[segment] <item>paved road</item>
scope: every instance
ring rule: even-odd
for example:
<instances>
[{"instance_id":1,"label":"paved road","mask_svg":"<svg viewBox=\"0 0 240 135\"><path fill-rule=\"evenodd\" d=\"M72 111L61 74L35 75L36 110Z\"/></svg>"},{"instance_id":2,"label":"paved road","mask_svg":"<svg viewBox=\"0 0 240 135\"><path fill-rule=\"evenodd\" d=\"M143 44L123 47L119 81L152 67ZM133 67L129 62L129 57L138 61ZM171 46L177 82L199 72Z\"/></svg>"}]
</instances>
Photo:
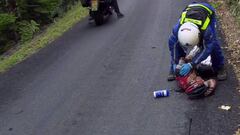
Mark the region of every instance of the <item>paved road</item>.
<instances>
[{"instance_id":1,"label":"paved road","mask_svg":"<svg viewBox=\"0 0 240 135\"><path fill-rule=\"evenodd\" d=\"M111 18L108 23L100 27L96 27L88 24L87 19L79 23L52 44L38 53L12 69L8 72L0 75L0 135L188 135L190 119L192 119L192 128L191 135L231 135L237 127L240 119L238 106L240 102L239 97L235 88L237 84L235 77L230 66L229 69L230 74L228 80L224 82L219 82L219 86L215 95L209 98L192 101L187 99L186 95L171 91L171 96L167 98L157 99L153 99L152 92L157 89L174 88L175 82L170 83L166 81L168 71L169 57L167 42L172 26L178 18L179 13L190 0L181 1L171 0L119 0L120 7L126 15L123 19L119 20L114 17ZM227 104L232 106L232 111L222 111L217 108L223 104Z\"/></svg>"}]
</instances>

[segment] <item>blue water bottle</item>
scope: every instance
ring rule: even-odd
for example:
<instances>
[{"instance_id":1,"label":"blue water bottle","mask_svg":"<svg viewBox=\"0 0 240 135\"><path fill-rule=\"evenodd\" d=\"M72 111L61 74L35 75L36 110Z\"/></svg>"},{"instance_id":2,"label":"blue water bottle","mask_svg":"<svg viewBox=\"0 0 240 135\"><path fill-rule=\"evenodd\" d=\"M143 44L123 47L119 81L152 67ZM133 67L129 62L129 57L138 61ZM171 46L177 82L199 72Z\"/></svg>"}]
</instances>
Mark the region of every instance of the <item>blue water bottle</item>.
<instances>
[{"instance_id":1,"label":"blue water bottle","mask_svg":"<svg viewBox=\"0 0 240 135\"><path fill-rule=\"evenodd\" d=\"M167 90L162 90L154 91L153 94L155 98L166 97L168 97L170 94L169 90L165 89Z\"/></svg>"}]
</instances>

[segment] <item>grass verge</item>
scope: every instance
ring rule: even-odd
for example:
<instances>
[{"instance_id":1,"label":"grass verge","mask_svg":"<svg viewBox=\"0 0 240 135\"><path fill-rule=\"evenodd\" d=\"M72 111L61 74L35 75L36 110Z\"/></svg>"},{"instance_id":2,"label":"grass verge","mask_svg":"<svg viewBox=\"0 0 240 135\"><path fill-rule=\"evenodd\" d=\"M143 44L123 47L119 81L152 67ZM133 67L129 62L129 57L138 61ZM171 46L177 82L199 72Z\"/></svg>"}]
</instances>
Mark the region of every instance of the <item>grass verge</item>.
<instances>
[{"instance_id":1,"label":"grass verge","mask_svg":"<svg viewBox=\"0 0 240 135\"><path fill-rule=\"evenodd\" d=\"M82 8L82 7L79 2L78 4L74 5L68 12L67 11L63 17L58 19L45 30L42 34L38 35L32 39L32 40L21 45L19 47L14 53L9 56L3 57L1 55L0 67L0 71L1 73L7 70L18 63L24 60L28 57L37 52L42 48L46 46L53 41L59 37L65 32L87 15L88 13L86 9Z\"/></svg>"},{"instance_id":2,"label":"grass verge","mask_svg":"<svg viewBox=\"0 0 240 135\"><path fill-rule=\"evenodd\" d=\"M240 26L240 0L228 0L227 4L229 5L231 13L232 13L238 22Z\"/></svg>"},{"instance_id":3,"label":"grass verge","mask_svg":"<svg viewBox=\"0 0 240 135\"><path fill-rule=\"evenodd\" d=\"M218 1L213 1L215 2L210 2L211 5L216 9L220 7L222 3Z\"/></svg>"}]
</instances>

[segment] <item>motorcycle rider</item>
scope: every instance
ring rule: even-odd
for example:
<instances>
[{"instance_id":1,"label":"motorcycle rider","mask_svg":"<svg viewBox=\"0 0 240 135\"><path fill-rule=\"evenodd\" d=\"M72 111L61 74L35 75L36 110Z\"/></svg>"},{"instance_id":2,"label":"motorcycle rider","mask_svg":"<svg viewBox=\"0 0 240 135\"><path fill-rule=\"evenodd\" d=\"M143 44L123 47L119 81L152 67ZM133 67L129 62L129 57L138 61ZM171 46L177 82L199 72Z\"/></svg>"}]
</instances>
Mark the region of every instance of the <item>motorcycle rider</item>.
<instances>
[{"instance_id":1,"label":"motorcycle rider","mask_svg":"<svg viewBox=\"0 0 240 135\"><path fill-rule=\"evenodd\" d=\"M192 59L191 62L185 63L180 70L180 75L185 76L194 68L203 61L209 56L211 56L212 67L213 71L217 73L217 80L224 80L228 77L224 67L224 57L220 46L216 36L216 26L215 9L210 5L206 3L194 3L187 6L184 10L178 22L174 27L171 35L169 39L169 48L171 55L171 62L170 71L168 77L168 81L172 81L175 80L175 75L174 71L181 57L185 57L193 47L193 46L197 45L200 49Z\"/></svg>"},{"instance_id":2,"label":"motorcycle rider","mask_svg":"<svg viewBox=\"0 0 240 135\"><path fill-rule=\"evenodd\" d=\"M117 0L109 0L111 4L111 5L114 9L114 10L116 13L118 18L121 18L125 16L120 12L120 11Z\"/></svg>"}]
</instances>

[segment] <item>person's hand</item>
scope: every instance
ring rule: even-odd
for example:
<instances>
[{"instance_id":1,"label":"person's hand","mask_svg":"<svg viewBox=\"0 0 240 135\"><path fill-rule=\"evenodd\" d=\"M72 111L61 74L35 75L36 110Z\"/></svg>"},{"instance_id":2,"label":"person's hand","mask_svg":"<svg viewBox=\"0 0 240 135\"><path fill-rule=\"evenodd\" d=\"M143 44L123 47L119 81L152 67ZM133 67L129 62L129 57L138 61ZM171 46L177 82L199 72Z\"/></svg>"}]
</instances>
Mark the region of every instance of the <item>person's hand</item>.
<instances>
[{"instance_id":1,"label":"person's hand","mask_svg":"<svg viewBox=\"0 0 240 135\"><path fill-rule=\"evenodd\" d=\"M181 69L180 70L180 74L181 76L185 76L191 71L192 67L193 66L189 63L185 63L187 64L183 64Z\"/></svg>"},{"instance_id":2,"label":"person's hand","mask_svg":"<svg viewBox=\"0 0 240 135\"><path fill-rule=\"evenodd\" d=\"M192 61L193 57L192 55L188 55L185 57L185 61L188 62Z\"/></svg>"}]
</instances>

